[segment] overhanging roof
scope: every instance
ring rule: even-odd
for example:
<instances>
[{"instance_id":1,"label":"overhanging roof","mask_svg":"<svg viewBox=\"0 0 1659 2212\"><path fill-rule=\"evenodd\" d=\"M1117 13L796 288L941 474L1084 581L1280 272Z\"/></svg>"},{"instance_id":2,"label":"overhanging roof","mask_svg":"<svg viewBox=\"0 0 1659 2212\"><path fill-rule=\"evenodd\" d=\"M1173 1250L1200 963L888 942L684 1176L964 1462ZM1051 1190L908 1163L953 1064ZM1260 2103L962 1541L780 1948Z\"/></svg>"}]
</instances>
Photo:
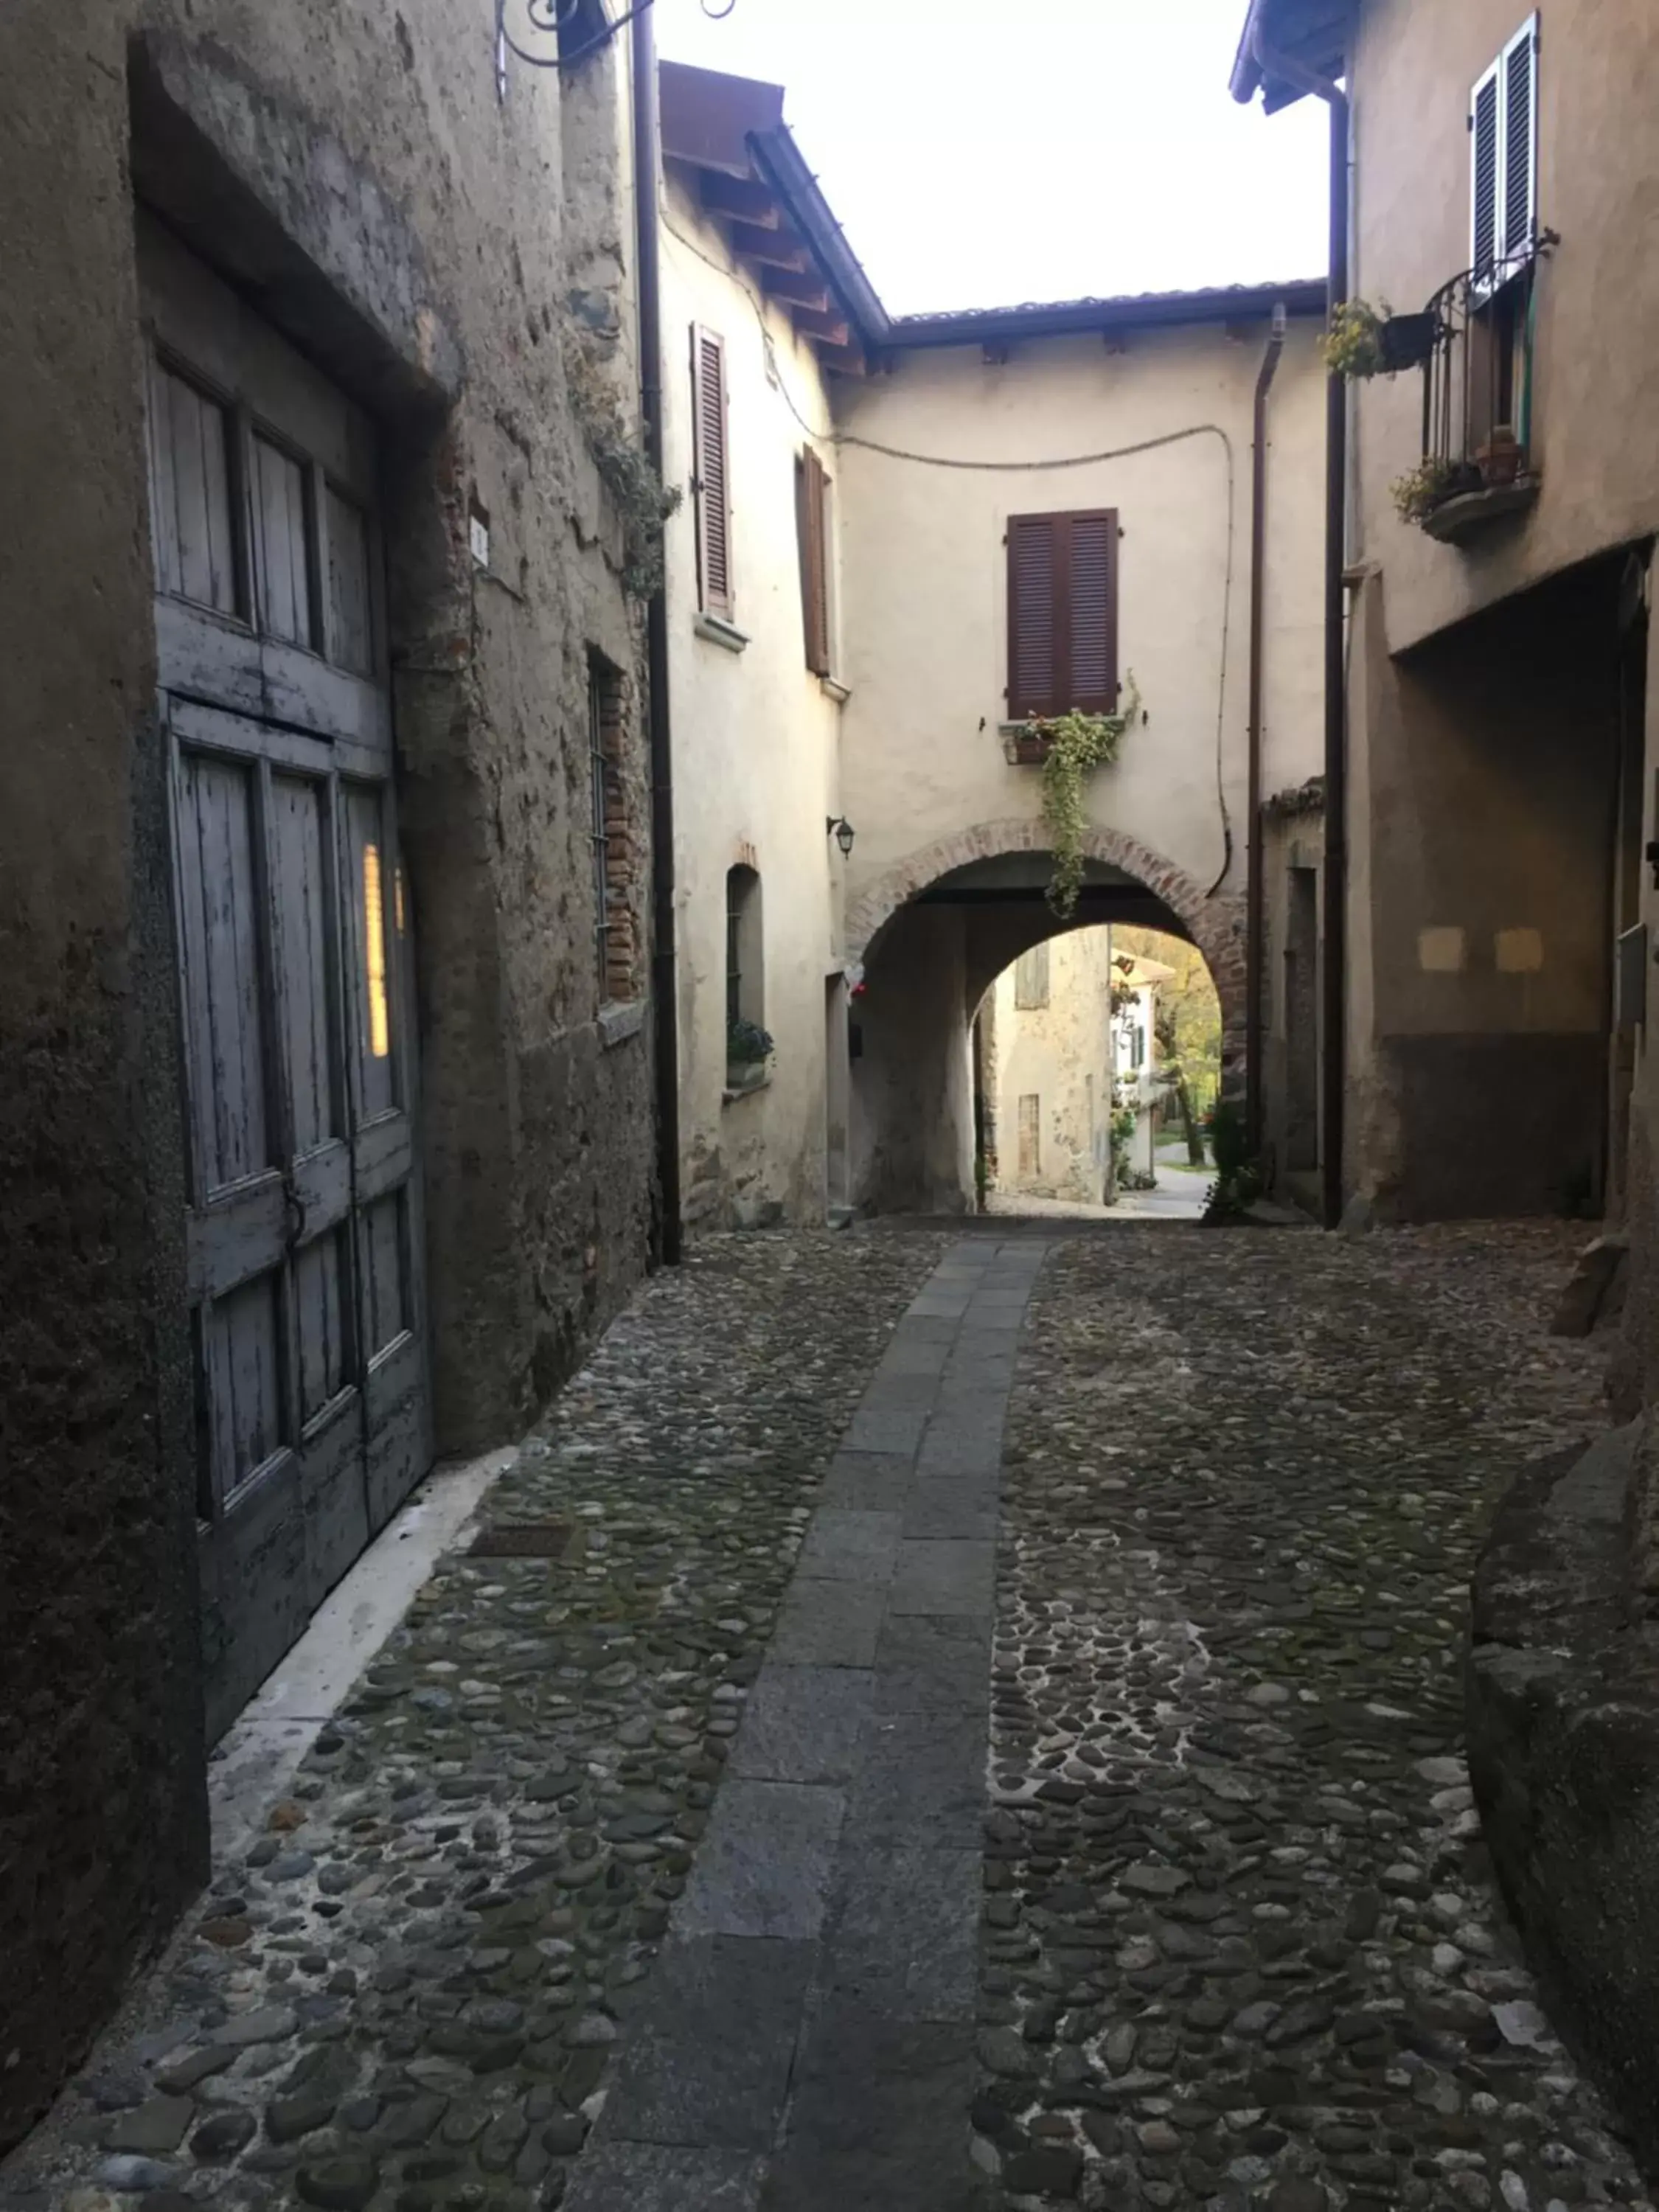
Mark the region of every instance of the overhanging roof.
<instances>
[{"instance_id":1,"label":"overhanging roof","mask_svg":"<svg viewBox=\"0 0 1659 2212\"><path fill-rule=\"evenodd\" d=\"M763 291L790 311L799 334L812 340L827 369L860 374L872 361L902 351L967 344L1004 345L1018 340L1208 322L1247 322L1266 318L1281 302L1291 315L1322 316L1327 295L1323 277L891 317L881 303L783 118L784 89L774 84L665 62L659 70L664 158L686 173L708 216L722 223L733 256L750 268Z\"/></svg>"},{"instance_id":2,"label":"overhanging roof","mask_svg":"<svg viewBox=\"0 0 1659 2212\"><path fill-rule=\"evenodd\" d=\"M908 349L1206 322L1250 320L1269 315L1279 303L1291 315L1322 315L1325 310L1326 282L1322 276L1279 283L1129 295L894 318L891 326L891 344Z\"/></svg>"},{"instance_id":3,"label":"overhanging roof","mask_svg":"<svg viewBox=\"0 0 1659 2212\"><path fill-rule=\"evenodd\" d=\"M1341 76L1358 0L1249 0L1230 81L1234 99L1248 104L1260 89L1269 113L1291 104L1312 89L1310 77L1330 82ZM1274 69L1274 58L1280 58L1287 67Z\"/></svg>"}]
</instances>

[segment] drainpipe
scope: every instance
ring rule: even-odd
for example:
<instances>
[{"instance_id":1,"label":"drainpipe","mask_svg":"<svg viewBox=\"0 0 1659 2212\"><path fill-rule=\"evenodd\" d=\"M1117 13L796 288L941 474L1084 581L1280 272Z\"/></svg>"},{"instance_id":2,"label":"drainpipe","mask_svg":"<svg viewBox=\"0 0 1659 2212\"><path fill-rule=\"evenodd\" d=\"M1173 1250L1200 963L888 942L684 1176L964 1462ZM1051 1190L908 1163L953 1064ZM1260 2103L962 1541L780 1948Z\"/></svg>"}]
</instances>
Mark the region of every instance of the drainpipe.
<instances>
[{"instance_id":1,"label":"drainpipe","mask_svg":"<svg viewBox=\"0 0 1659 2212\"><path fill-rule=\"evenodd\" d=\"M1325 843L1322 925L1322 1211L1328 1229L1339 1226L1344 1203L1343 1164L1346 1095L1346 748L1344 618L1346 549L1346 393L1342 378L1332 374L1328 381L1325 574L1324 578L1324 726ZM1328 297L1333 306L1347 296L1349 102L1341 88L1267 45L1258 15L1251 46L1260 69L1325 100L1329 107L1329 226Z\"/></svg>"},{"instance_id":2,"label":"drainpipe","mask_svg":"<svg viewBox=\"0 0 1659 2212\"><path fill-rule=\"evenodd\" d=\"M1262 671L1265 583L1267 399L1283 349L1288 317L1283 303L1273 307L1270 335L1258 374L1254 396L1249 661L1246 988L1246 1133L1249 1151L1258 1153L1263 1140L1263 976L1265 933L1265 875L1261 844Z\"/></svg>"},{"instance_id":3,"label":"drainpipe","mask_svg":"<svg viewBox=\"0 0 1659 2212\"><path fill-rule=\"evenodd\" d=\"M653 1002L658 1207L653 1256L659 1264L677 1265L682 1257L673 797L665 575L648 601L647 614L647 718L652 786ZM631 19L631 52L640 393L645 454L660 478L664 458L658 194L659 134L657 70L652 11L641 7Z\"/></svg>"}]
</instances>

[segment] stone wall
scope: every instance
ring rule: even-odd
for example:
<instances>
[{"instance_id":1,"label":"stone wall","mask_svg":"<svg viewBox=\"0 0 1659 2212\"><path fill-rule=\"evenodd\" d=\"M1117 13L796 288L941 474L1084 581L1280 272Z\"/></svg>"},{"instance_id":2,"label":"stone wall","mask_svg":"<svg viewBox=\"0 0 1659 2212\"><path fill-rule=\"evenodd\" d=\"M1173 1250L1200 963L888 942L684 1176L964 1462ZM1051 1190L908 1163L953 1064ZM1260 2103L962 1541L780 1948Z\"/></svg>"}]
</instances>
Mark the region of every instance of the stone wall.
<instances>
[{"instance_id":1,"label":"stone wall","mask_svg":"<svg viewBox=\"0 0 1659 2212\"><path fill-rule=\"evenodd\" d=\"M137 194L373 413L382 434L402 805L417 950L433 1357L440 1445L465 1449L510 1436L556 1384L645 1267L651 1211L650 1024L640 1005L600 1021L588 828L587 678L594 648L623 673L632 789L643 792L636 618L618 583L622 542L568 404L562 326L578 313L624 406L632 384L627 194L592 186L619 158L624 84L615 53L573 85L512 64L498 100L491 0L296 0L278 9L227 0L16 0L0 20L0 458L21 522L1 545L0 646L9 711L0 785L0 1055L9 1073L0 1140L5 1482L0 1486L0 1610L6 1620L6 1789L0 1795L0 2144L18 2134L75 2060L135 1959L156 1942L204 1870L206 1843L192 1547L193 1476L164 750L157 737L133 221ZM579 220L568 221L559 189L567 117L578 134ZM489 572L467 548L473 509L490 515Z\"/></svg>"},{"instance_id":2,"label":"stone wall","mask_svg":"<svg viewBox=\"0 0 1659 2212\"><path fill-rule=\"evenodd\" d=\"M1467 1686L1470 1771L1493 1861L1556 2018L1620 2112L1649 2169L1659 2157L1659 2085L1651 2058L1659 2029L1659 1657L1638 1547L1632 1575L1631 1520L1642 1517L1644 1433L1637 1423L1528 1469L1504 1502L1476 1575Z\"/></svg>"}]
</instances>

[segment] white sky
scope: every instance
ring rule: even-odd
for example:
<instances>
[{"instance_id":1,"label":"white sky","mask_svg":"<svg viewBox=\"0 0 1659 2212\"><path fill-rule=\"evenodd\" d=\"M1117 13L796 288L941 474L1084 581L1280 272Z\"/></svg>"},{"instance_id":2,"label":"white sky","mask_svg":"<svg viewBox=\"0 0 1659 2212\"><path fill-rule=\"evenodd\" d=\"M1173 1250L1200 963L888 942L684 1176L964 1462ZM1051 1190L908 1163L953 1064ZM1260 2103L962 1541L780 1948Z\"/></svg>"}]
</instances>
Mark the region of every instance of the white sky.
<instances>
[{"instance_id":1,"label":"white sky","mask_svg":"<svg viewBox=\"0 0 1659 2212\"><path fill-rule=\"evenodd\" d=\"M1246 0L737 0L726 21L710 21L699 0L656 0L657 45L665 58L783 84L788 124L884 303L893 313L1316 276L1325 269L1326 112L1309 100L1271 118L1234 103L1226 85Z\"/></svg>"}]
</instances>

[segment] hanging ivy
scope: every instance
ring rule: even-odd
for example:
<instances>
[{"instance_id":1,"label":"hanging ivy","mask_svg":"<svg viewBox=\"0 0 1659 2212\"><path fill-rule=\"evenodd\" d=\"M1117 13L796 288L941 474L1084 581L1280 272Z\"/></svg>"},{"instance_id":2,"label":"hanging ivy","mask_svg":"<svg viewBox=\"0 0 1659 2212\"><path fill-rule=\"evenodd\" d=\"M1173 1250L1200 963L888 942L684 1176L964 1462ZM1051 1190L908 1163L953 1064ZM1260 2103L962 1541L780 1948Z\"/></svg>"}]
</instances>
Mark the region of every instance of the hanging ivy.
<instances>
[{"instance_id":1,"label":"hanging ivy","mask_svg":"<svg viewBox=\"0 0 1659 2212\"><path fill-rule=\"evenodd\" d=\"M621 517L623 533L623 586L631 598L648 600L664 580L663 525L682 503L680 487L665 487L626 419L618 395L589 348L573 330L568 330L564 347L566 374L573 409L599 472Z\"/></svg>"},{"instance_id":2,"label":"hanging ivy","mask_svg":"<svg viewBox=\"0 0 1659 2212\"><path fill-rule=\"evenodd\" d=\"M1046 898L1051 909L1061 921L1070 918L1075 908L1084 874L1083 842L1087 825L1085 802L1085 781L1094 769L1115 763L1125 731L1141 714L1140 698L1132 672L1127 678L1121 710L1113 714L1085 714L1075 709L1060 717L1033 720L1030 728L1048 746L1042 769L1042 811L1053 866Z\"/></svg>"}]
</instances>

